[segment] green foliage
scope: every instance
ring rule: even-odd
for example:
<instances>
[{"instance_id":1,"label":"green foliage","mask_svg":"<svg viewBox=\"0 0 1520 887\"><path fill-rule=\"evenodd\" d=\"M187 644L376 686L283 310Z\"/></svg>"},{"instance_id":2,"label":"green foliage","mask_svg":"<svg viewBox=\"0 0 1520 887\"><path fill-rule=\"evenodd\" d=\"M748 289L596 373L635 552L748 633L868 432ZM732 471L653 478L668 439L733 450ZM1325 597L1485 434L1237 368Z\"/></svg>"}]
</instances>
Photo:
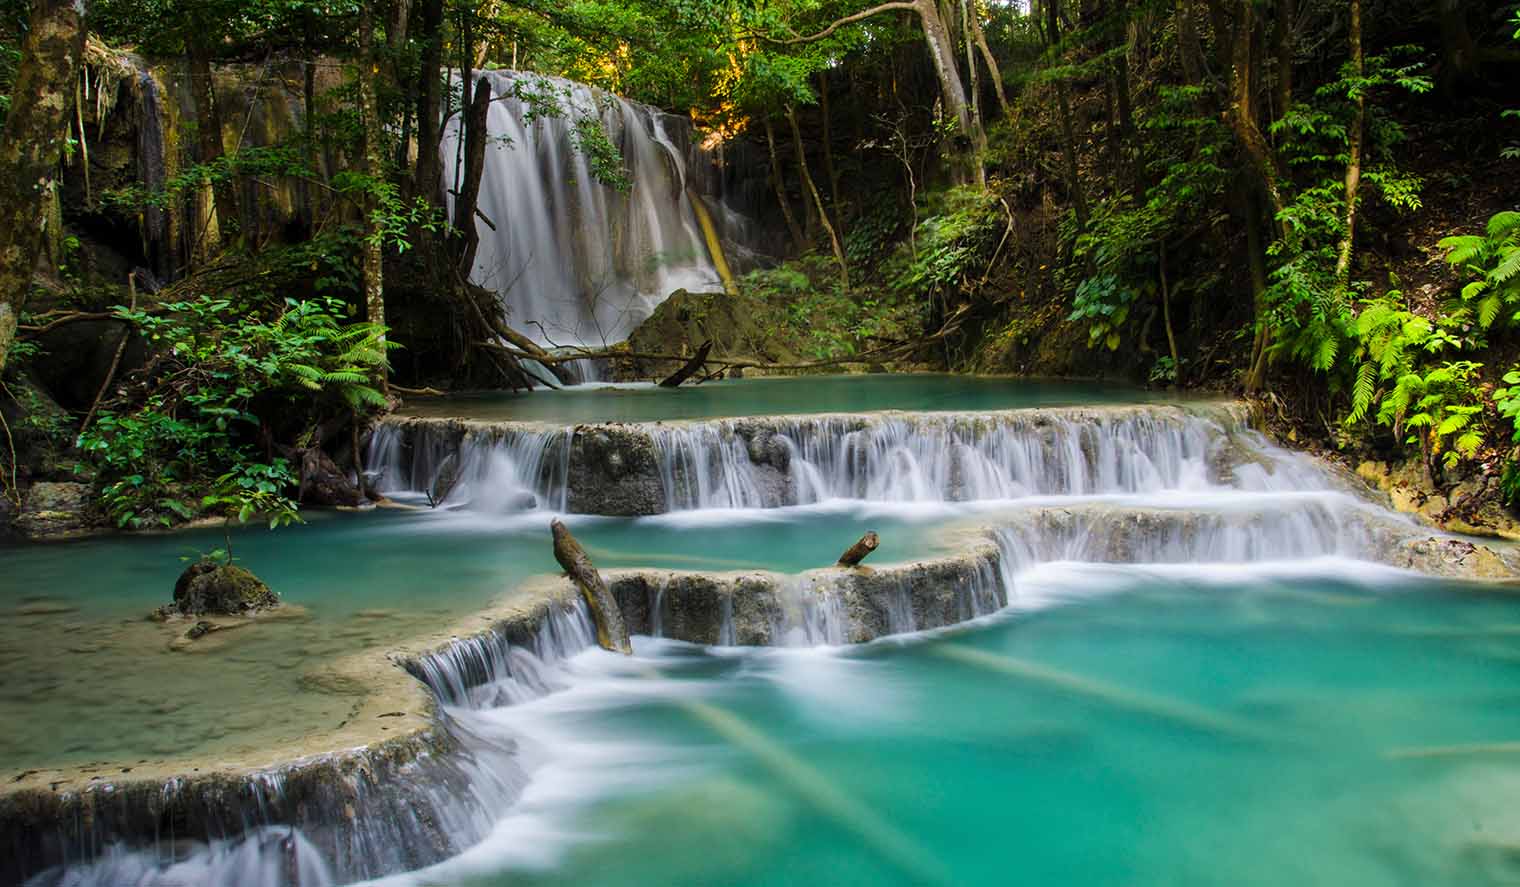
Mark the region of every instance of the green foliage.
<instances>
[{"instance_id":1,"label":"green foliage","mask_svg":"<svg viewBox=\"0 0 1520 887\"><path fill-rule=\"evenodd\" d=\"M1461 299L1475 308L1479 324L1486 330L1502 319L1501 326L1512 327L1520 320L1520 212L1507 211L1491 216L1484 235L1462 235L1445 238L1438 244L1445 252L1448 263L1466 272L1470 279L1462 288Z\"/></svg>"},{"instance_id":2,"label":"green foliage","mask_svg":"<svg viewBox=\"0 0 1520 887\"><path fill-rule=\"evenodd\" d=\"M337 299L284 300L271 306L205 298L163 305L155 311L118 308L117 315L137 326L158 352L140 392L104 408L93 426L79 435L78 449L96 465L106 511L119 526L134 528L186 520L211 509L236 512L242 521L256 512L283 524L295 511L285 494L293 481L284 461L263 462L256 441L262 415L340 410L358 414L386 407L385 397L370 383L385 360L384 330L368 323L342 324L343 303Z\"/></svg>"},{"instance_id":3,"label":"green foliage","mask_svg":"<svg viewBox=\"0 0 1520 887\"><path fill-rule=\"evenodd\" d=\"M915 239L917 247L916 255L907 255L907 261L890 271L890 288L896 295L919 300L927 310L936 299L944 300L952 293L970 291L973 287L972 277L982 275L1004 229L1005 220L994 195L976 188L959 187L951 189L936 197L937 209L920 220Z\"/></svg>"},{"instance_id":4,"label":"green foliage","mask_svg":"<svg viewBox=\"0 0 1520 887\"><path fill-rule=\"evenodd\" d=\"M1350 133L1356 119L1356 100L1365 101L1365 184L1395 211L1405 212L1419 209L1422 179L1394 166L1391 149L1405 138L1403 128L1374 101L1393 89L1418 95L1432 87L1419 64L1396 64L1394 59L1412 54L1410 47L1398 47L1387 53L1368 57L1361 76L1347 62L1338 78L1316 88L1313 102L1293 105L1270 127L1288 167L1298 172L1303 183L1291 191L1277 219L1282 234L1267 250L1274 263L1265 297L1268 309L1261 319L1276 332L1270 354L1274 359L1286 356L1316 372L1327 373L1345 365L1342 358L1355 349L1356 318L1350 293L1359 285L1336 273L1339 245L1346 236L1345 169L1350 160ZM1352 385L1366 386L1360 375Z\"/></svg>"},{"instance_id":5,"label":"green foliage","mask_svg":"<svg viewBox=\"0 0 1520 887\"><path fill-rule=\"evenodd\" d=\"M1391 391L1384 397L1378 413L1379 423L1391 426L1396 436L1409 431L1406 443L1419 445L1429 464L1439 457L1448 468L1454 466L1461 458L1474 456L1485 441L1481 420L1484 407L1481 392L1475 383L1483 364L1471 361L1449 361L1425 372L1409 372L1399 377Z\"/></svg>"},{"instance_id":6,"label":"green foliage","mask_svg":"<svg viewBox=\"0 0 1520 887\"><path fill-rule=\"evenodd\" d=\"M902 339L908 335L915 306L893 297L881 298L865 290L848 293L839 288L830 257L810 255L776 267L749 273L739 280L741 292L760 299L764 307L761 323L766 340L795 349L806 360L823 360L851 357L880 339Z\"/></svg>"},{"instance_id":7,"label":"green foliage","mask_svg":"<svg viewBox=\"0 0 1520 887\"><path fill-rule=\"evenodd\" d=\"M1088 324L1089 348L1101 342L1110 350L1116 350L1121 342L1121 330L1128 317L1131 305L1135 301L1136 295L1134 290L1122 284L1119 277L1110 272L1085 279L1078 285L1074 301L1074 309L1068 319L1074 321L1084 321Z\"/></svg>"}]
</instances>

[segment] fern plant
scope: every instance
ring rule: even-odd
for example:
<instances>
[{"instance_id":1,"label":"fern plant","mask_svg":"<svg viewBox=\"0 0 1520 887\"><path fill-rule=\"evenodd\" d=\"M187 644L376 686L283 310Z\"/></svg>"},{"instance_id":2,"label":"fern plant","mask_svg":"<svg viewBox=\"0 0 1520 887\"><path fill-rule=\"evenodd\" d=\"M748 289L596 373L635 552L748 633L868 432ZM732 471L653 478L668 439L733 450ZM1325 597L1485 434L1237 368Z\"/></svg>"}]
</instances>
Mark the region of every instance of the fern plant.
<instances>
[{"instance_id":1,"label":"fern plant","mask_svg":"<svg viewBox=\"0 0 1520 887\"><path fill-rule=\"evenodd\" d=\"M1409 372L1399 377L1394 387L1383 400L1378 413L1379 422L1391 426L1396 436L1409 432L1406 443L1418 444L1428 470L1433 478L1437 458L1448 468L1455 466L1462 458L1475 456L1486 438L1482 422L1483 399L1476 381L1483 364L1471 361L1449 361L1425 373Z\"/></svg>"},{"instance_id":2,"label":"fern plant","mask_svg":"<svg viewBox=\"0 0 1520 887\"><path fill-rule=\"evenodd\" d=\"M1479 324L1486 330L1502 318L1506 327L1520 322L1520 212L1505 211L1490 217L1484 235L1462 235L1445 238L1438 243L1446 252L1446 261L1468 273L1470 280L1462 287L1461 296L1463 301L1474 306Z\"/></svg>"}]
</instances>

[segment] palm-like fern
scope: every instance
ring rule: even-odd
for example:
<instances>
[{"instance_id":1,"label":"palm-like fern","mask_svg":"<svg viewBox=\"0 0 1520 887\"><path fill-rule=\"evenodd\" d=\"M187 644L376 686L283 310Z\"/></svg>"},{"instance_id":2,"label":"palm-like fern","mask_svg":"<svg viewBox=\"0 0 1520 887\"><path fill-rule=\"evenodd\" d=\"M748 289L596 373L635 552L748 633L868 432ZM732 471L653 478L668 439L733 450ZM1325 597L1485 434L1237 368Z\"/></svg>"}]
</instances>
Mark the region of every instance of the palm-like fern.
<instances>
[{"instance_id":1,"label":"palm-like fern","mask_svg":"<svg viewBox=\"0 0 1520 887\"><path fill-rule=\"evenodd\" d=\"M1472 278L1461 290L1463 302L1475 304L1479 324L1486 329L1492 326L1502 313L1508 311L1506 324L1513 324L1520 319L1520 268L1520 212L1508 211L1491 216L1484 235L1462 235L1445 238L1438 243L1446 252L1446 262L1466 271Z\"/></svg>"}]
</instances>

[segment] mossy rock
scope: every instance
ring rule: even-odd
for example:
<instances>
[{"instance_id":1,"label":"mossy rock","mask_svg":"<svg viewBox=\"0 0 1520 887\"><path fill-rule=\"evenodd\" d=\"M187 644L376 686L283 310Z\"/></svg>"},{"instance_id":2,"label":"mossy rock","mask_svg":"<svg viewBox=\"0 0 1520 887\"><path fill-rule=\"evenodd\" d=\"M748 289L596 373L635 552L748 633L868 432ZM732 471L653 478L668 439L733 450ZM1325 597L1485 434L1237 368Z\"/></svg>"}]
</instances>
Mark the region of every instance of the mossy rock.
<instances>
[{"instance_id":1,"label":"mossy rock","mask_svg":"<svg viewBox=\"0 0 1520 887\"><path fill-rule=\"evenodd\" d=\"M176 583L172 610L183 616L218 615L244 615L280 606L280 599L266 584L245 568L203 560L189 566L181 575Z\"/></svg>"}]
</instances>

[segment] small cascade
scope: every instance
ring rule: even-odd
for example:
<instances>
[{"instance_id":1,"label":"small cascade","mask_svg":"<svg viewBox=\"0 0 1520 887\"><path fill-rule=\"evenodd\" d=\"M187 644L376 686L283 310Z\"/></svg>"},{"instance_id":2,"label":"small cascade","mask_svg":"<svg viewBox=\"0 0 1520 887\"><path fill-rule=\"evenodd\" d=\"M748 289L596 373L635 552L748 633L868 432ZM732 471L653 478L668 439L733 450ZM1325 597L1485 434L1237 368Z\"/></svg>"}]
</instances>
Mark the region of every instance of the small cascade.
<instances>
[{"instance_id":1,"label":"small cascade","mask_svg":"<svg viewBox=\"0 0 1520 887\"><path fill-rule=\"evenodd\" d=\"M567 607L552 606L531 636L514 638L507 629L499 627L485 634L455 641L442 651L408 662L406 667L446 705L455 707L481 709L516 704L546 695L560 686L562 677L555 664L596 644L595 630L584 604L578 601Z\"/></svg>"},{"instance_id":2,"label":"small cascade","mask_svg":"<svg viewBox=\"0 0 1520 887\"><path fill-rule=\"evenodd\" d=\"M1343 497L1301 493L1297 494L1266 494L1216 509L1137 508L1094 504L1029 509L1002 520L996 534L1005 564L1015 571L1053 561L1140 564L1236 563L1342 557L1375 560L1402 537L1410 536L1414 528Z\"/></svg>"},{"instance_id":3,"label":"small cascade","mask_svg":"<svg viewBox=\"0 0 1520 887\"><path fill-rule=\"evenodd\" d=\"M838 589L825 585L816 585L806 577L784 577L779 583L776 596L779 605L777 617L771 631L772 646L838 646L849 642L850 619Z\"/></svg>"},{"instance_id":4,"label":"small cascade","mask_svg":"<svg viewBox=\"0 0 1520 887\"><path fill-rule=\"evenodd\" d=\"M375 435L368 463L384 473L382 488L401 493L428 490L448 454L458 452L472 499L487 508L530 490L540 505L580 513L632 515L715 508L770 508L840 499L901 503L976 502L1046 496L1115 496L1179 491L1328 489L1332 486L1321 467L1273 446L1247 427L1245 414L1229 409L1189 411L1174 407L1020 410L981 414L874 414L785 417L619 426L590 426L552 431L510 424L470 425L450 421L398 420L382 425Z\"/></svg>"},{"instance_id":5,"label":"small cascade","mask_svg":"<svg viewBox=\"0 0 1520 887\"><path fill-rule=\"evenodd\" d=\"M690 142L688 133L675 137L670 128L690 129L690 122L572 81L512 71L473 72L489 79L495 98L487 120L492 142L487 150L478 209L491 223L477 220L480 242L471 281L498 292L512 324L545 346L599 346L623 341L673 290L722 291L723 282L700 227L688 181L690 157L675 142ZM578 126L597 120L620 151L632 187L626 194L600 183L579 141ZM459 120L451 119L441 144L445 192L452 194L460 173ZM743 225L724 224L724 236L742 235ZM546 98L563 113L537 112ZM721 194L706 194L707 198L721 203Z\"/></svg>"}]
</instances>

